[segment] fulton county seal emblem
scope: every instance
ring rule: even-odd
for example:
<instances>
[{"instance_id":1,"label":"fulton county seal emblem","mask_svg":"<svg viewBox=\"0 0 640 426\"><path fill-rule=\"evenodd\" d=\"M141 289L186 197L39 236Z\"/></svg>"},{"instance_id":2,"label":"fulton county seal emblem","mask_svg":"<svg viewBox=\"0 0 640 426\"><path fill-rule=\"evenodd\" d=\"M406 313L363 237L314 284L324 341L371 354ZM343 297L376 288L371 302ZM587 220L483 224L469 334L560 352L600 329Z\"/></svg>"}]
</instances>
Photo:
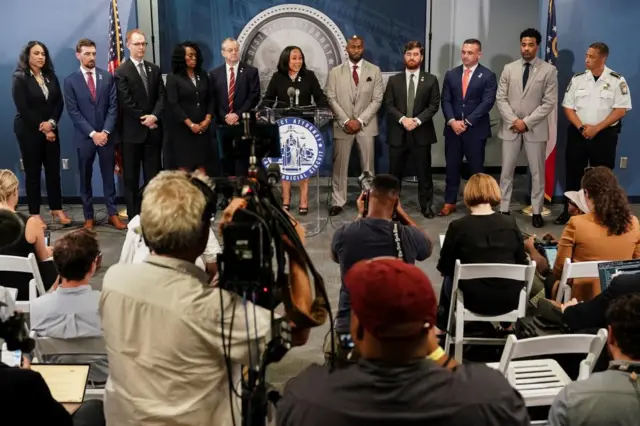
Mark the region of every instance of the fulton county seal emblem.
<instances>
[{"instance_id":1,"label":"fulton county seal emblem","mask_svg":"<svg viewBox=\"0 0 640 426\"><path fill-rule=\"evenodd\" d=\"M238 41L241 47L241 57L243 61L259 69L261 88L264 93L272 75L276 71L279 58L283 49L290 45L296 45L301 48L305 56L306 67L316 74L322 88L325 86L329 71L334 67L342 63L346 46L346 40L337 25L327 16L321 12L309 6L294 4L284 4L267 9L255 16L244 28L238 37Z\"/></svg>"},{"instance_id":2,"label":"fulton county seal emblem","mask_svg":"<svg viewBox=\"0 0 640 426\"><path fill-rule=\"evenodd\" d=\"M321 133L313 124L306 120L294 117L287 117L277 120L280 134L281 152L281 158L264 158L263 163L266 168L271 163L276 163L280 165L282 179L289 181L297 181L308 178L315 174L321 165L324 158L325 147Z\"/></svg>"}]
</instances>

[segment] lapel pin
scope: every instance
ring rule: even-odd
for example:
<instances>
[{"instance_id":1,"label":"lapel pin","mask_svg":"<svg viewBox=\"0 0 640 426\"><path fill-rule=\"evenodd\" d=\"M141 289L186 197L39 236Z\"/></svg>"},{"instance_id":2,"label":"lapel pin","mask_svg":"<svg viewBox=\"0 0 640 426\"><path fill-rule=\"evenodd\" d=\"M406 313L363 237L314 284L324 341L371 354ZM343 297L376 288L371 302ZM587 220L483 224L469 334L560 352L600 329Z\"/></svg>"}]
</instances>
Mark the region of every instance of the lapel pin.
<instances>
[{"instance_id":1,"label":"lapel pin","mask_svg":"<svg viewBox=\"0 0 640 426\"><path fill-rule=\"evenodd\" d=\"M49 83L49 79L45 77L45 80L48 85Z\"/></svg>"},{"instance_id":2,"label":"lapel pin","mask_svg":"<svg viewBox=\"0 0 640 426\"><path fill-rule=\"evenodd\" d=\"M147 71L150 72L151 72L151 68L149 67L147 67Z\"/></svg>"},{"instance_id":3,"label":"lapel pin","mask_svg":"<svg viewBox=\"0 0 640 426\"><path fill-rule=\"evenodd\" d=\"M99 74L98 75L99 80L102 80L102 76L103 75Z\"/></svg>"},{"instance_id":4,"label":"lapel pin","mask_svg":"<svg viewBox=\"0 0 640 426\"><path fill-rule=\"evenodd\" d=\"M239 72L242 73L243 73L243 68L240 68Z\"/></svg>"},{"instance_id":5,"label":"lapel pin","mask_svg":"<svg viewBox=\"0 0 640 426\"><path fill-rule=\"evenodd\" d=\"M298 80L298 82L301 82L301 78L299 75Z\"/></svg>"},{"instance_id":6,"label":"lapel pin","mask_svg":"<svg viewBox=\"0 0 640 426\"><path fill-rule=\"evenodd\" d=\"M421 76L421 77L420 81L423 82L424 82L424 76Z\"/></svg>"},{"instance_id":7,"label":"lapel pin","mask_svg":"<svg viewBox=\"0 0 640 426\"><path fill-rule=\"evenodd\" d=\"M481 72L478 76L478 78L481 78L483 74Z\"/></svg>"}]
</instances>

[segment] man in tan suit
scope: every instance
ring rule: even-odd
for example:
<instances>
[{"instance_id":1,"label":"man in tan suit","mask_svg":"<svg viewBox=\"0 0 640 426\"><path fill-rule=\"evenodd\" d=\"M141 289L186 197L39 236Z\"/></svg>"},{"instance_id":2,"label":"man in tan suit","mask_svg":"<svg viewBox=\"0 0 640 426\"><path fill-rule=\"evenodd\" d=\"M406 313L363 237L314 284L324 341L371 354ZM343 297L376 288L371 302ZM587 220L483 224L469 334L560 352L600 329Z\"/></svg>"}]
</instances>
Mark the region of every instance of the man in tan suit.
<instances>
[{"instance_id":1,"label":"man in tan suit","mask_svg":"<svg viewBox=\"0 0 640 426\"><path fill-rule=\"evenodd\" d=\"M347 183L349 159L354 139L360 151L361 169L374 174L374 139L378 132L377 113L381 105L383 97L383 84L381 71L378 67L363 59L364 41L361 37L355 35L348 40L346 50L350 60L332 69L329 75L325 90L329 103L334 115L334 125L333 172L332 177L333 185L332 206L329 211L330 216L335 216L341 213L347 197Z\"/></svg>"},{"instance_id":2,"label":"man in tan suit","mask_svg":"<svg viewBox=\"0 0 640 426\"><path fill-rule=\"evenodd\" d=\"M502 121L498 136L503 140L502 149L502 170L500 180L502 196L500 211L504 214L509 214L509 207L512 193L514 173L516 162L523 145L525 149L532 178L532 191L531 196L533 217L531 222L535 228L543 227L542 213L544 198L546 145L549 135L547 117L553 110L557 103L558 91L557 71L554 66L543 61L537 57L538 50L541 40L541 34L536 29L525 29L520 36L521 58L505 66L499 82L496 103L501 115Z\"/></svg>"}]
</instances>

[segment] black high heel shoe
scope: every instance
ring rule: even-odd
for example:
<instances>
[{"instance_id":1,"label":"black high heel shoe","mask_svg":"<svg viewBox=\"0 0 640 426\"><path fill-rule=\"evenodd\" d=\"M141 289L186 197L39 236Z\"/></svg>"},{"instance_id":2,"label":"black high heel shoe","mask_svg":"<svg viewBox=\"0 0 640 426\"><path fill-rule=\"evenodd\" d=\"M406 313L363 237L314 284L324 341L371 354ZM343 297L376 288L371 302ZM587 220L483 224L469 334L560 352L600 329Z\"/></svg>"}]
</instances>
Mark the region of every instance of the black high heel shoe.
<instances>
[{"instance_id":1,"label":"black high heel shoe","mask_svg":"<svg viewBox=\"0 0 640 426\"><path fill-rule=\"evenodd\" d=\"M308 207L299 207L299 215L304 216L306 216L308 213Z\"/></svg>"},{"instance_id":2,"label":"black high heel shoe","mask_svg":"<svg viewBox=\"0 0 640 426\"><path fill-rule=\"evenodd\" d=\"M290 204L283 204L282 207L285 211L290 211Z\"/></svg>"}]
</instances>

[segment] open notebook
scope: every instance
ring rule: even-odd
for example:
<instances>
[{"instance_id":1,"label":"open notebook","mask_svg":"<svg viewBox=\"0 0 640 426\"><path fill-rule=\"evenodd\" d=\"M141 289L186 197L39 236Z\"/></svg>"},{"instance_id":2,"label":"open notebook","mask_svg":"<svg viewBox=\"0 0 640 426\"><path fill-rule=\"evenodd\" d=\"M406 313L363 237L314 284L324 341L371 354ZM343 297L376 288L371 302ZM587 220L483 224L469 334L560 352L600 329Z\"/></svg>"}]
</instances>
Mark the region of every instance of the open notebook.
<instances>
[{"instance_id":1,"label":"open notebook","mask_svg":"<svg viewBox=\"0 0 640 426\"><path fill-rule=\"evenodd\" d=\"M55 400L62 404L71 403L80 403L83 401L89 373L90 364L31 364L31 369L41 374L50 390L52 395Z\"/></svg>"}]
</instances>

